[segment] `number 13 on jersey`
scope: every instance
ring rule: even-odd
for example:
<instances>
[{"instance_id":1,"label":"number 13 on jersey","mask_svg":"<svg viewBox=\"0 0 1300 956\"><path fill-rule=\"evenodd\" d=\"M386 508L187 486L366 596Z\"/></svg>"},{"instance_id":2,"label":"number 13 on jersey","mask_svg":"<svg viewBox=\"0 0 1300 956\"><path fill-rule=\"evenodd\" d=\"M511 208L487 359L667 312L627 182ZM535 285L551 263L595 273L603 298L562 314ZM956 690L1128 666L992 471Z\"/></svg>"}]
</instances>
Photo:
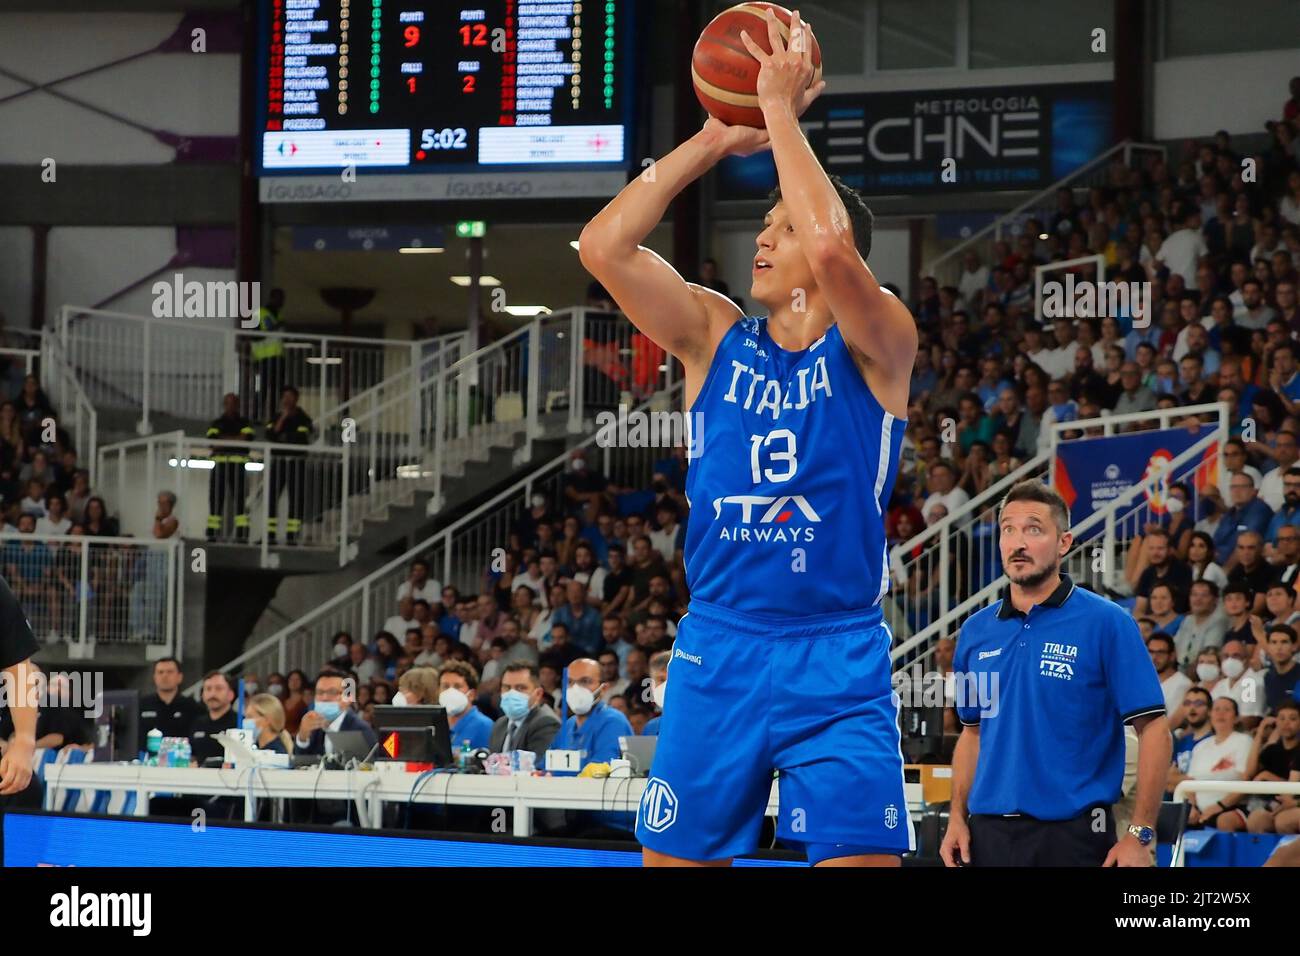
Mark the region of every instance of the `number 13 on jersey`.
<instances>
[{"instance_id":1,"label":"number 13 on jersey","mask_svg":"<svg viewBox=\"0 0 1300 956\"><path fill-rule=\"evenodd\" d=\"M764 480L771 482L785 482L793 478L797 471L797 447L795 434L788 429L776 429L764 435L751 435L751 468L753 484L758 484ZM763 468L760 459L764 451L770 465L783 464L783 469L779 471L772 467Z\"/></svg>"}]
</instances>

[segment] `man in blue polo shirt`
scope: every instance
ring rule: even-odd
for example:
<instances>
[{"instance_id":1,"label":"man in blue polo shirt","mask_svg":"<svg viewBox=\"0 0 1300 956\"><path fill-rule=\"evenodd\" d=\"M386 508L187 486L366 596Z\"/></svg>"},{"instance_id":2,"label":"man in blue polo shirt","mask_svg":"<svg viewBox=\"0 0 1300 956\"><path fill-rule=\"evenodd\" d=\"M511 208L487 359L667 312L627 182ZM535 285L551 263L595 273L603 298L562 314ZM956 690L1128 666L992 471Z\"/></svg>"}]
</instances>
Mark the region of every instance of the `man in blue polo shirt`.
<instances>
[{"instance_id":1,"label":"man in blue polo shirt","mask_svg":"<svg viewBox=\"0 0 1300 956\"><path fill-rule=\"evenodd\" d=\"M566 692L566 702L571 713L565 721L549 749L582 751L581 768L591 763L607 763L621 756L619 737L635 735L625 714L602 703L600 697L605 688L601 682L599 663L589 658L580 658L568 664L568 686Z\"/></svg>"},{"instance_id":2,"label":"man in blue polo shirt","mask_svg":"<svg viewBox=\"0 0 1300 956\"><path fill-rule=\"evenodd\" d=\"M446 709L448 720L453 756L460 751L467 740L472 749L488 748L494 721L476 706L478 675L474 668L466 662L453 660L445 663L439 671L439 694L438 703Z\"/></svg>"},{"instance_id":3,"label":"man in blue polo shirt","mask_svg":"<svg viewBox=\"0 0 1300 956\"><path fill-rule=\"evenodd\" d=\"M968 618L961 630L953 666L957 677L957 713L964 727L953 758L953 790L949 826L940 851L946 865L1011 866L1149 866L1156 819L1171 757L1171 738L1160 684L1135 622L1115 604L1074 585L1059 567L1072 542L1065 502L1055 490L1032 479L1015 485L1001 504L999 520L1001 558L1010 582L1000 601ZM1124 723L1132 724L1139 738L1137 794L1130 828L1117 843L1112 805L1120 799L1125 763ZM975 700L963 687L993 688L993 700Z\"/></svg>"}]
</instances>

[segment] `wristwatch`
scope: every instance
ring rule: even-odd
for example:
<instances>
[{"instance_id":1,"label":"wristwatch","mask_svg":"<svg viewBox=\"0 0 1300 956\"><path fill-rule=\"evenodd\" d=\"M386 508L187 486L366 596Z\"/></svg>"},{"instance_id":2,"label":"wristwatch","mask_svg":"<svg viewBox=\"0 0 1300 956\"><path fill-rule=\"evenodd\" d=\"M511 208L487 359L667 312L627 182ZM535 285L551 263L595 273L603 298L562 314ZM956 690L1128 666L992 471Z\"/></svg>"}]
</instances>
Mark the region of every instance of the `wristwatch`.
<instances>
[{"instance_id":1,"label":"wristwatch","mask_svg":"<svg viewBox=\"0 0 1300 956\"><path fill-rule=\"evenodd\" d=\"M1143 847L1148 846L1153 840L1155 836L1155 831L1150 827L1144 826L1130 825L1127 829L1128 833L1134 836Z\"/></svg>"}]
</instances>

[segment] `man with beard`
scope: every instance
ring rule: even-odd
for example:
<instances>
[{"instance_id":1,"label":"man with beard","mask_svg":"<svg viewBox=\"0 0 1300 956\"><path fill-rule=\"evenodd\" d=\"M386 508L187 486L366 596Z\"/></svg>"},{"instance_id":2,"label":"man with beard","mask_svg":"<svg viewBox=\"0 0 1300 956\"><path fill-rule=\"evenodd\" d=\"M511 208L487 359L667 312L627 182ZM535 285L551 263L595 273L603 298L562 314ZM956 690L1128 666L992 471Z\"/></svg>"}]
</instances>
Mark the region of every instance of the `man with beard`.
<instances>
[{"instance_id":1,"label":"man with beard","mask_svg":"<svg viewBox=\"0 0 1300 956\"><path fill-rule=\"evenodd\" d=\"M961 628L954 665L958 679L957 711L963 727L953 759L953 787L950 822L939 853L947 866L1150 866L1156 819L1171 757L1171 737L1159 680L1135 622L1111 601L1077 587L1059 568L1072 543L1067 506L1057 491L1033 479L1014 485L999 508L999 548L1010 583L999 601L970 617ZM1117 843L1112 805L1120 799L1125 765L1124 724L1132 724L1139 741L1136 796L1130 826Z\"/></svg>"}]
</instances>

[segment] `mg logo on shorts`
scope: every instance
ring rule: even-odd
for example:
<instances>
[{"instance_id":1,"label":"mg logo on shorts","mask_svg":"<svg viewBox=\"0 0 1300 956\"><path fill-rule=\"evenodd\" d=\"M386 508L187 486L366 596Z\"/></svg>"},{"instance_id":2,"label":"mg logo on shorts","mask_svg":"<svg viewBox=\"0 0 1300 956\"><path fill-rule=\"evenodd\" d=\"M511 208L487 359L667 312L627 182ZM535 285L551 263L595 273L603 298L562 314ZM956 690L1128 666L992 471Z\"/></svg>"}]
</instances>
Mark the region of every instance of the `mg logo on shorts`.
<instances>
[{"instance_id":1,"label":"mg logo on shorts","mask_svg":"<svg viewBox=\"0 0 1300 956\"><path fill-rule=\"evenodd\" d=\"M898 810L896 805L891 804L885 808L884 814L885 824L887 828L892 830L898 826Z\"/></svg>"},{"instance_id":2,"label":"mg logo on shorts","mask_svg":"<svg viewBox=\"0 0 1300 956\"><path fill-rule=\"evenodd\" d=\"M675 822L678 806L677 798L667 783L658 778L650 778L642 797L640 811L643 825L648 831L657 833L664 831Z\"/></svg>"}]
</instances>

